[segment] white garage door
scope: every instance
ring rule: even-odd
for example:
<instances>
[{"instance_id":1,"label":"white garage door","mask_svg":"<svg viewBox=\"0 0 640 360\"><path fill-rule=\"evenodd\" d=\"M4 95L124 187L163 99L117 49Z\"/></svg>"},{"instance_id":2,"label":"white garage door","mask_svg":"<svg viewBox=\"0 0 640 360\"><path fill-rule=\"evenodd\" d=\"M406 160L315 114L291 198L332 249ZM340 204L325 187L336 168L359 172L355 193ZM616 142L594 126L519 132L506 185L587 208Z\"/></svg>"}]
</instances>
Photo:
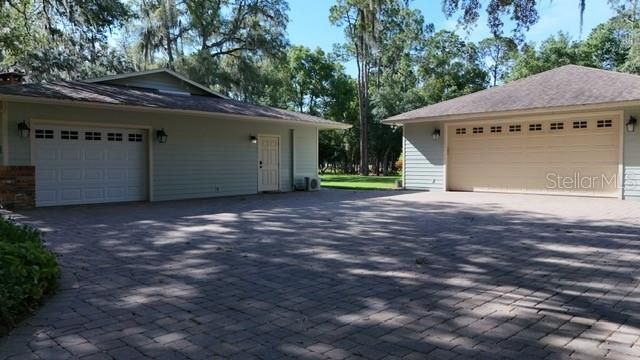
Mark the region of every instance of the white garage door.
<instances>
[{"instance_id":1,"label":"white garage door","mask_svg":"<svg viewBox=\"0 0 640 360\"><path fill-rule=\"evenodd\" d=\"M146 151L148 139L145 130L116 128L98 128L65 126L40 126L35 124L32 129L33 152L32 157L36 172L36 206L43 206L130 201L147 200L147 160Z\"/></svg>"},{"instance_id":2,"label":"white garage door","mask_svg":"<svg viewBox=\"0 0 640 360\"><path fill-rule=\"evenodd\" d=\"M537 193L551 194L555 193L597 196L619 196L618 181L620 146L620 122L617 118L607 117L582 119L516 122L510 123L481 123L466 125L451 125L448 129L448 140L447 181L449 190Z\"/></svg>"}]
</instances>

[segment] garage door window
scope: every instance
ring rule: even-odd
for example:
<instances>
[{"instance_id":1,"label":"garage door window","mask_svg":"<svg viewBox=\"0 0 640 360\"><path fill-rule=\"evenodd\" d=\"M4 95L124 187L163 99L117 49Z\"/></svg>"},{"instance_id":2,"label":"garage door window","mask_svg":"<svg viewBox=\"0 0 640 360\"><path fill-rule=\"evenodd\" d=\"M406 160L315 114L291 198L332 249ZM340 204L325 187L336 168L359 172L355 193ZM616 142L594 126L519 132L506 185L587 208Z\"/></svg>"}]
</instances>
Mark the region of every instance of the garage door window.
<instances>
[{"instance_id":1,"label":"garage door window","mask_svg":"<svg viewBox=\"0 0 640 360\"><path fill-rule=\"evenodd\" d=\"M501 133L502 131L502 126L491 126L490 130L492 134L493 133Z\"/></svg>"},{"instance_id":2,"label":"garage door window","mask_svg":"<svg viewBox=\"0 0 640 360\"><path fill-rule=\"evenodd\" d=\"M129 134L128 136L128 140L131 142L142 142L142 134Z\"/></svg>"},{"instance_id":3,"label":"garage door window","mask_svg":"<svg viewBox=\"0 0 640 360\"><path fill-rule=\"evenodd\" d=\"M123 134L121 133L108 133L107 136L107 140L110 141L116 141L120 142L123 141Z\"/></svg>"},{"instance_id":4,"label":"garage door window","mask_svg":"<svg viewBox=\"0 0 640 360\"><path fill-rule=\"evenodd\" d=\"M529 131L533 132L542 131L542 124L530 124L529 127Z\"/></svg>"},{"instance_id":5,"label":"garage door window","mask_svg":"<svg viewBox=\"0 0 640 360\"><path fill-rule=\"evenodd\" d=\"M78 140L79 138L79 136L78 131L61 130L61 139L64 140Z\"/></svg>"},{"instance_id":6,"label":"garage door window","mask_svg":"<svg viewBox=\"0 0 640 360\"><path fill-rule=\"evenodd\" d=\"M586 121L574 121L573 124L573 128L576 129L583 129L588 127L588 122Z\"/></svg>"},{"instance_id":7,"label":"garage door window","mask_svg":"<svg viewBox=\"0 0 640 360\"><path fill-rule=\"evenodd\" d=\"M563 130L564 128L564 123L560 122L555 122L550 124L550 130Z\"/></svg>"},{"instance_id":8,"label":"garage door window","mask_svg":"<svg viewBox=\"0 0 640 360\"><path fill-rule=\"evenodd\" d=\"M35 138L42 139L54 139L54 130L46 129L36 129L35 132Z\"/></svg>"},{"instance_id":9,"label":"garage door window","mask_svg":"<svg viewBox=\"0 0 640 360\"><path fill-rule=\"evenodd\" d=\"M473 130L473 134L483 134L483 132L484 128L482 127L474 127Z\"/></svg>"},{"instance_id":10,"label":"garage door window","mask_svg":"<svg viewBox=\"0 0 640 360\"><path fill-rule=\"evenodd\" d=\"M459 135L465 135L466 133L466 128L457 128L456 130L456 134Z\"/></svg>"},{"instance_id":11,"label":"garage door window","mask_svg":"<svg viewBox=\"0 0 640 360\"><path fill-rule=\"evenodd\" d=\"M597 127L600 128L611 128L612 126L612 120L598 120L597 123Z\"/></svg>"},{"instance_id":12,"label":"garage door window","mask_svg":"<svg viewBox=\"0 0 640 360\"><path fill-rule=\"evenodd\" d=\"M509 132L521 132L521 125L510 125L509 128Z\"/></svg>"},{"instance_id":13,"label":"garage door window","mask_svg":"<svg viewBox=\"0 0 640 360\"><path fill-rule=\"evenodd\" d=\"M85 132L85 140L92 141L100 141L101 139L101 133L99 132Z\"/></svg>"}]
</instances>

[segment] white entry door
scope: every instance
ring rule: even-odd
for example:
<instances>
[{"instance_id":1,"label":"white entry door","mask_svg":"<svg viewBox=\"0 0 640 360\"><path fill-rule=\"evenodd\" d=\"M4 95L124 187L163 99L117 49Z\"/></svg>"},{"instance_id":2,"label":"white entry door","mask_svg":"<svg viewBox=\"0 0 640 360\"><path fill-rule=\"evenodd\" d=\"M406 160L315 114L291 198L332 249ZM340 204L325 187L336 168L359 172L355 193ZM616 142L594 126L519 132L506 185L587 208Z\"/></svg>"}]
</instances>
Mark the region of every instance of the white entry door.
<instances>
[{"instance_id":1,"label":"white entry door","mask_svg":"<svg viewBox=\"0 0 640 360\"><path fill-rule=\"evenodd\" d=\"M258 192L273 191L279 191L279 160L280 156L279 141L279 136L258 136Z\"/></svg>"},{"instance_id":2,"label":"white entry door","mask_svg":"<svg viewBox=\"0 0 640 360\"><path fill-rule=\"evenodd\" d=\"M33 147L32 160L36 173L36 206L45 206L147 200L147 165L146 148L148 139L145 131L138 129L35 125L31 127Z\"/></svg>"}]
</instances>

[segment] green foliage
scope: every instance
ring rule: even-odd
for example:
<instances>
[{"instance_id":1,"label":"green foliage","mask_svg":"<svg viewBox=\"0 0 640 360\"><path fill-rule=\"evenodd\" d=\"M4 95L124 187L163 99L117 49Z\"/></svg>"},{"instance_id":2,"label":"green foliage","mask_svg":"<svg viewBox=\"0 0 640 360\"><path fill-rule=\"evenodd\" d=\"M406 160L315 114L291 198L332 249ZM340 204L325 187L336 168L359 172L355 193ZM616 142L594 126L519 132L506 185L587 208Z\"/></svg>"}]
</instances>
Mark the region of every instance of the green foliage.
<instances>
[{"instance_id":1,"label":"green foliage","mask_svg":"<svg viewBox=\"0 0 640 360\"><path fill-rule=\"evenodd\" d=\"M419 73L422 79L423 91L429 103L434 103L450 99L486 88L488 81L488 76L482 65L482 60L477 46L473 43L464 41L454 32L442 30L438 32L428 39L419 68Z\"/></svg>"},{"instance_id":2,"label":"green foliage","mask_svg":"<svg viewBox=\"0 0 640 360\"><path fill-rule=\"evenodd\" d=\"M503 28L504 24L502 17L509 17L515 24L515 28L513 29L514 37L518 39L522 39L524 32L527 30L539 20L539 15L537 9L538 0L491 0L484 2L476 0L467 1L453 0L442 0L443 9L448 18L459 13L458 22L466 28L469 29L475 25L480 18L480 12L483 8L483 3L486 4L487 24L494 36L499 36L503 34ZM580 0L580 13L583 14L585 7L584 0Z\"/></svg>"},{"instance_id":3,"label":"green foliage","mask_svg":"<svg viewBox=\"0 0 640 360\"><path fill-rule=\"evenodd\" d=\"M26 315L37 307L45 296L54 292L57 286L59 275L59 270L54 255L43 246L40 233L28 227L15 225L11 220L0 219L0 335L5 333Z\"/></svg>"},{"instance_id":4,"label":"green foliage","mask_svg":"<svg viewBox=\"0 0 640 360\"><path fill-rule=\"evenodd\" d=\"M400 179L400 176L368 176L346 175L321 175L321 187L357 190L378 190L391 189L395 188L395 181Z\"/></svg>"},{"instance_id":5,"label":"green foliage","mask_svg":"<svg viewBox=\"0 0 640 360\"><path fill-rule=\"evenodd\" d=\"M513 39L501 36L494 36L481 41L478 45L481 56L485 58L487 70L491 77L492 85L495 86L500 82L504 81L508 75L509 69L512 64L512 62L517 53L517 45Z\"/></svg>"},{"instance_id":6,"label":"green foliage","mask_svg":"<svg viewBox=\"0 0 640 360\"><path fill-rule=\"evenodd\" d=\"M567 34L560 32L556 36L552 36L541 43L539 50L536 49L534 44L526 44L515 60L509 79L513 80L526 77L541 72L553 69L564 65L573 64L588 66L594 66L584 51L581 43L572 41Z\"/></svg>"}]
</instances>

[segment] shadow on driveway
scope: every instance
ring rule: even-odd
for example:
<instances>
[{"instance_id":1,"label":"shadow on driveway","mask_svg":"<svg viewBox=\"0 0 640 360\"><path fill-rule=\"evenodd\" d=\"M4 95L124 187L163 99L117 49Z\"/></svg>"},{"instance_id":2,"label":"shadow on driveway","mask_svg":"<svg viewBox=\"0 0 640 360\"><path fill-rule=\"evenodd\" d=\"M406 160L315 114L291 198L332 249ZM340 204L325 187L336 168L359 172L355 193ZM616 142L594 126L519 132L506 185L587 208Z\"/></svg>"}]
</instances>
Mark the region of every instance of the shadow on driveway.
<instances>
[{"instance_id":1,"label":"shadow on driveway","mask_svg":"<svg viewBox=\"0 0 640 360\"><path fill-rule=\"evenodd\" d=\"M640 204L615 200L491 194L374 192L329 190L316 192L199 200L39 209L22 213L22 220L44 229L47 242L60 256L65 272L64 289L0 344L0 358L13 355L44 358L86 357L113 358L286 358L312 359L451 358L616 358L640 356L640 229Z\"/></svg>"}]
</instances>

